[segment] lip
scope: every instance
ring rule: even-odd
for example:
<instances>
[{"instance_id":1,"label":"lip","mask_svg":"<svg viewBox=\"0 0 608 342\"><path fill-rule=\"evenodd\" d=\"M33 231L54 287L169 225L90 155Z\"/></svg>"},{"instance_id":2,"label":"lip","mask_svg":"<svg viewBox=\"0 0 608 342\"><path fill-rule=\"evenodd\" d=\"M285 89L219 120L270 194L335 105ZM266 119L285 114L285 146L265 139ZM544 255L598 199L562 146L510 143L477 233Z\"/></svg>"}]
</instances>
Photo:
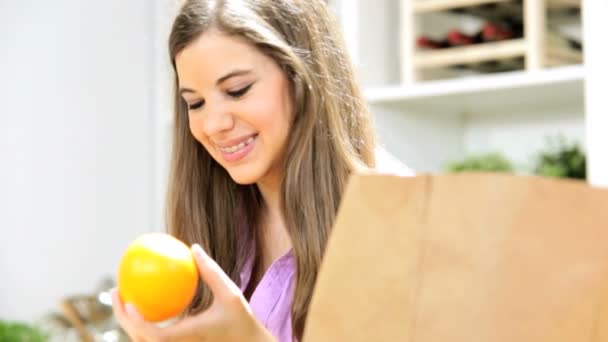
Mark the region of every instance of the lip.
<instances>
[{"instance_id":1,"label":"lip","mask_svg":"<svg viewBox=\"0 0 608 342\"><path fill-rule=\"evenodd\" d=\"M218 147L217 150L225 161L230 162L235 162L240 160L244 158L252 151L255 146L257 142L258 134L254 134L252 135L246 137L248 138L244 139L233 140L237 142L237 144L250 138L254 137L252 142L247 145L240 150L232 153L228 153L221 150ZM231 145L227 145L227 147L235 145L233 144Z\"/></svg>"},{"instance_id":2,"label":"lip","mask_svg":"<svg viewBox=\"0 0 608 342\"><path fill-rule=\"evenodd\" d=\"M253 133L248 135L233 139L219 142L213 142L216 147L221 148L225 148L237 145L247 140L252 137L257 135L257 133Z\"/></svg>"}]
</instances>

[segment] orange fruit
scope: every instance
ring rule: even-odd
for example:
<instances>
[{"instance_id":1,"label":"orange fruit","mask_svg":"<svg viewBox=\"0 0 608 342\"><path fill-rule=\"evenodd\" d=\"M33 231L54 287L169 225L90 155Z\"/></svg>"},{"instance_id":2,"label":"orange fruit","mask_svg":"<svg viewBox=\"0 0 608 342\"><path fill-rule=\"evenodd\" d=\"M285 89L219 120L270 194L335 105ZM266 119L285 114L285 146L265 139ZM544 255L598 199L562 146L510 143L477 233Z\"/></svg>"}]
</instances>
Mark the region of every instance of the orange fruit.
<instances>
[{"instance_id":1,"label":"orange fruit","mask_svg":"<svg viewBox=\"0 0 608 342\"><path fill-rule=\"evenodd\" d=\"M121 259L118 272L118 291L123 303L132 303L146 321L156 322L163 321L173 317L182 312L192 300L196 290L199 278L197 268L190 248L185 244L171 235L160 233L148 233L137 238L128 246Z\"/></svg>"}]
</instances>

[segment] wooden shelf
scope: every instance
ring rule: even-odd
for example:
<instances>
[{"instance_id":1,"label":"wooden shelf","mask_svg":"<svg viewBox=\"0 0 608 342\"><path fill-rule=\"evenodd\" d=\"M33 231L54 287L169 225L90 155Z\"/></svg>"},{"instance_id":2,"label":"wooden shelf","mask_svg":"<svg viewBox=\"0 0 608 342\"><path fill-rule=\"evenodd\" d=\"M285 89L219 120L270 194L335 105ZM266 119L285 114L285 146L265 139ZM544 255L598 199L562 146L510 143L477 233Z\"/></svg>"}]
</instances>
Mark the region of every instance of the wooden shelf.
<instances>
[{"instance_id":1,"label":"wooden shelf","mask_svg":"<svg viewBox=\"0 0 608 342\"><path fill-rule=\"evenodd\" d=\"M546 0L547 2L548 7L553 8L574 8L581 7L581 0Z\"/></svg>"},{"instance_id":2,"label":"wooden shelf","mask_svg":"<svg viewBox=\"0 0 608 342\"><path fill-rule=\"evenodd\" d=\"M525 39L515 39L511 40L460 47L416 52L414 58L414 63L415 67L420 69L431 68L444 67L453 65L466 64L524 56L527 48Z\"/></svg>"},{"instance_id":3,"label":"wooden shelf","mask_svg":"<svg viewBox=\"0 0 608 342\"><path fill-rule=\"evenodd\" d=\"M489 4L508 3L514 0L418 0L413 2L413 9L415 13L425 13L443 11L460 8L472 7ZM548 7L553 8L575 8L581 6L581 0L545 0Z\"/></svg>"},{"instance_id":4,"label":"wooden shelf","mask_svg":"<svg viewBox=\"0 0 608 342\"><path fill-rule=\"evenodd\" d=\"M571 49L564 47L558 46L556 47L547 47L545 53L545 64L551 66L569 64L579 64L583 63L583 57L581 51L575 51ZM553 63L550 62L553 61Z\"/></svg>"},{"instance_id":5,"label":"wooden shelf","mask_svg":"<svg viewBox=\"0 0 608 342\"><path fill-rule=\"evenodd\" d=\"M413 2L413 6L414 12L419 13L429 12L442 11L458 8L468 7L473 6L477 6L487 4L500 3L513 1L511 0L418 0Z\"/></svg>"},{"instance_id":6,"label":"wooden shelf","mask_svg":"<svg viewBox=\"0 0 608 342\"><path fill-rule=\"evenodd\" d=\"M465 78L417 83L412 85L394 86L371 88L366 89L365 94L367 100L370 105L397 105L408 110L412 110L440 114L457 114L489 111L494 112L498 109L518 111L522 108L555 108L577 106L583 106L583 85L585 78L585 68L581 65L551 68L538 71L519 71L488 75L473 76Z\"/></svg>"}]
</instances>

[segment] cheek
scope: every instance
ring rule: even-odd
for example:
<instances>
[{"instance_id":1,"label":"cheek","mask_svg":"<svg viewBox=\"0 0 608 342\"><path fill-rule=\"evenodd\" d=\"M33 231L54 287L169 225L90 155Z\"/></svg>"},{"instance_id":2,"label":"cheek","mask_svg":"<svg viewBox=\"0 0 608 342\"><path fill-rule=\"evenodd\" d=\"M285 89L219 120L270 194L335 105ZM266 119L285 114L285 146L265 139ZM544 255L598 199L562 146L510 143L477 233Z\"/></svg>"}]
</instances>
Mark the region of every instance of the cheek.
<instances>
[{"instance_id":1,"label":"cheek","mask_svg":"<svg viewBox=\"0 0 608 342\"><path fill-rule=\"evenodd\" d=\"M203 133L202 124L201 120L196 116L190 116L189 119L189 128L192 135L195 139L205 147L208 151L213 152L209 150L210 146L209 142L205 134Z\"/></svg>"},{"instance_id":2,"label":"cheek","mask_svg":"<svg viewBox=\"0 0 608 342\"><path fill-rule=\"evenodd\" d=\"M278 145L284 144L288 131L287 124L283 118L281 113L275 108L268 106L264 111L256 113L255 117L251 117L254 122L255 128L261 133L264 138L265 143L270 145L274 148Z\"/></svg>"},{"instance_id":3,"label":"cheek","mask_svg":"<svg viewBox=\"0 0 608 342\"><path fill-rule=\"evenodd\" d=\"M200 124L197 119L193 116L189 116L189 128L191 133L194 137L194 138L200 142L201 142L202 134L202 130L198 127L200 127Z\"/></svg>"},{"instance_id":4,"label":"cheek","mask_svg":"<svg viewBox=\"0 0 608 342\"><path fill-rule=\"evenodd\" d=\"M273 141L277 139L283 139L287 136L290 124L291 115L289 106L286 106L284 102L275 99L268 101L258 102L255 107L255 110L250 111L249 120L254 125L257 130L270 137L272 137Z\"/></svg>"}]
</instances>

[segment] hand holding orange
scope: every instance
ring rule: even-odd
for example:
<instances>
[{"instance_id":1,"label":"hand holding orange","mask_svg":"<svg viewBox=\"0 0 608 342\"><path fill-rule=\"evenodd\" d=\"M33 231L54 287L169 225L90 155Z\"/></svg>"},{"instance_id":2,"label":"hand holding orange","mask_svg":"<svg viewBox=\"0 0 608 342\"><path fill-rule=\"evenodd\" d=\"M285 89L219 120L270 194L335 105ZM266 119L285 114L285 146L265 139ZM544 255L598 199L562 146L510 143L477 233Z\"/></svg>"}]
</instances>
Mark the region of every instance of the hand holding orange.
<instances>
[{"instance_id":1,"label":"hand holding orange","mask_svg":"<svg viewBox=\"0 0 608 342\"><path fill-rule=\"evenodd\" d=\"M117 320L132 341L222 341L226 342L239 341L277 341L254 315L252 310L240 289L215 261L196 243L189 249L176 239L164 234L147 234L134 241L126 251L119 269L118 290L112 291L112 301L113 311ZM213 300L205 310L187 316L163 326L159 326L153 322L163 320L180 313L190 303L200 278L206 285L213 295Z\"/></svg>"},{"instance_id":2,"label":"hand holding orange","mask_svg":"<svg viewBox=\"0 0 608 342\"><path fill-rule=\"evenodd\" d=\"M164 321L177 315L183 311L192 300L198 284L199 277L197 267L190 248L185 244L171 235L160 233L149 233L141 236L130 244L123 255L118 269L118 292L123 302L132 304L147 321L155 322Z\"/></svg>"}]
</instances>

